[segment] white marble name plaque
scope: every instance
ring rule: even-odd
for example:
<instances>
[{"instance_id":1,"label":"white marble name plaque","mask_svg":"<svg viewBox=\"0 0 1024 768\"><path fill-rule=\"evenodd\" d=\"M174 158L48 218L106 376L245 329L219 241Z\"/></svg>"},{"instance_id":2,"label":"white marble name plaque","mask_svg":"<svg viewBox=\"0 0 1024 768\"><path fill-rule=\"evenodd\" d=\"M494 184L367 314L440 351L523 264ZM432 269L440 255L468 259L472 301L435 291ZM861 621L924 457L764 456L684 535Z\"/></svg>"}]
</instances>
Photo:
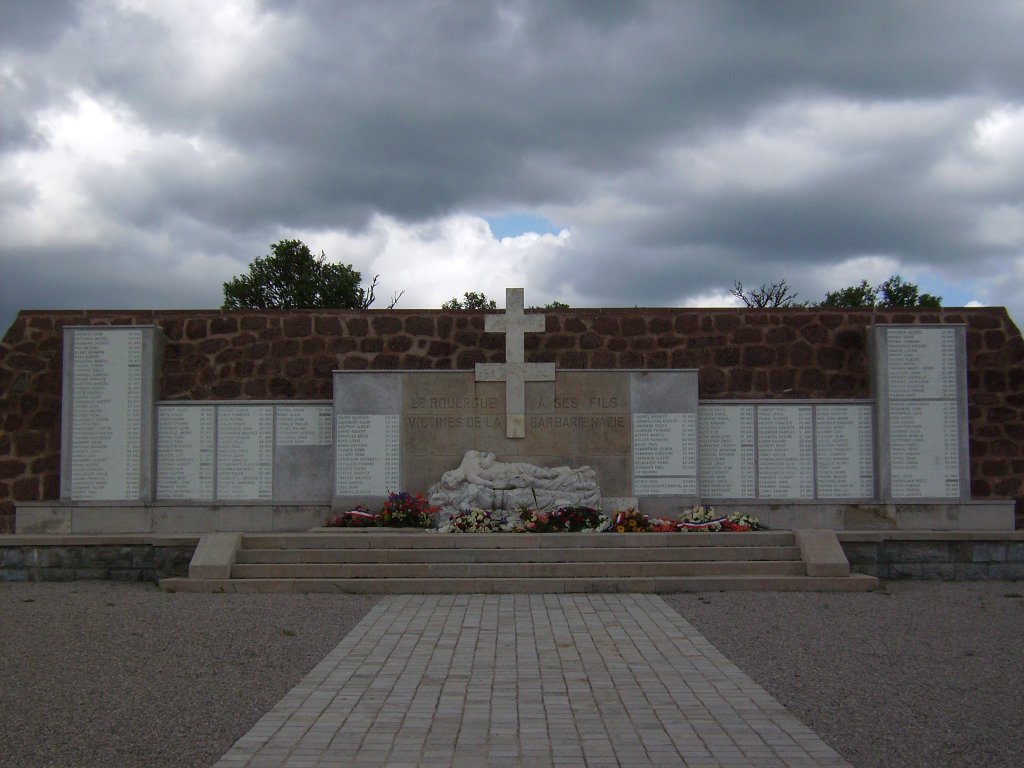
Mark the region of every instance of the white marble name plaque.
<instances>
[{"instance_id":1,"label":"white marble name plaque","mask_svg":"<svg viewBox=\"0 0 1024 768\"><path fill-rule=\"evenodd\" d=\"M633 413L632 419L633 493L637 496L685 495L696 495L696 415L692 413Z\"/></svg>"},{"instance_id":2,"label":"white marble name plaque","mask_svg":"<svg viewBox=\"0 0 1024 768\"><path fill-rule=\"evenodd\" d=\"M141 462L141 435L143 331L112 331L77 331L74 337L73 399L71 453L71 498L78 500L132 500L140 498Z\"/></svg>"},{"instance_id":3,"label":"white marble name plaque","mask_svg":"<svg viewBox=\"0 0 1024 768\"><path fill-rule=\"evenodd\" d=\"M889 394L890 399L954 399L957 395L956 354L956 336L950 329L934 328L887 328L888 362L887 366Z\"/></svg>"},{"instance_id":4,"label":"white marble name plaque","mask_svg":"<svg viewBox=\"0 0 1024 768\"><path fill-rule=\"evenodd\" d=\"M812 405L800 406L759 406L757 410L758 448L758 496L762 498L793 499L810 499L814 497Z\"/></svg>"},{"instance_id":5,"label":"white marble name plaque","mask_svg":"<svg viewBox=\"0 0 1024 768\"><path fill-rule=\"evenodd\" d=\"M218 406L217 411L217 498L223 500L271 500L273 487L273 405L261 406Z\"/></svg>"},{"instance_id":6,"label":"white marble name plaque","mask_svg":"<svg viewBox=\"0 0 1024 768\"><path fill-rule=\"evenodd\" d=\"M699 412L700 493L702 497L715 498L754 498L756 494L755 481L755 409L753 405L701 405Z\"/></svg>"},{"instance_id":7,"label":"white marble name plaque","mask_svg":"<svg viewBox=\"0 0 1024 768\"><path fill-rule=\"evenodd\" d=\"M871 498L874 494L874 471L872 409L870 405L818 405L815 409L815 450L817 498Z\"/></svg>"},{"instance_id":8,"label":"white marble name plaque","mask_svg":"<svg viewBox=\"0 0 1024 768\"><path fill-rule=\"evenodd\" d=\"M333 407L329 405L276 405L275 441L278 446L299 446L330 445L332 441L332 423Z\"/></svg>"},{"instance_id":9,"label":"white marble name plaque","mask_svg":"<svg viewBox=\"0 0 1024 768\"><path fill-rule=\"evenodd\" d=\"M338 414L336 418L336 496L381 496L400 490L400 416L396 414Z\"/></svg>"},{"instance_id":10,"label":"white marble name plaque","mask_svg":"<svg viewBox=\"0 0 1024 768\"><path fill-rule=\"evenodd\" d=\"M958 419L956 401L905 401L890 402L889 411L890 432L893 436L890 447L890 472L892 495L896 498L955 498L960 495L959 468Z\"/></svg>"},{"instance_id":11,"label":"white marble name plaque","mask_svg":"<svg viewBox=\"0 0 1024 768\"><path fill-rule=\"evenodd\" d=\"M214 499L215 427L215 406L184 406L162 405L157 408L158 449L157 468L157 498L167 500Z\"/></svg>"}]
</instances>

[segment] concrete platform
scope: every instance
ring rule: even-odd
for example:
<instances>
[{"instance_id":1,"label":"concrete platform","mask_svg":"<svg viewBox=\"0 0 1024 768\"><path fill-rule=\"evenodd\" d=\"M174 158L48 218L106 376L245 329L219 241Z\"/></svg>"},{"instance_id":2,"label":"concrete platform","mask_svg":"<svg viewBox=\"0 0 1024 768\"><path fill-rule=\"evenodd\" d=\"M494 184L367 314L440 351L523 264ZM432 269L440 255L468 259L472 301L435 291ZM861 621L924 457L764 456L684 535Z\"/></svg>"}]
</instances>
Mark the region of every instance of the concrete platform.
<instances>
[{"instance_id":1,"label":"concrete platform","mask_svg":"<svg viewBox=\"0 0 1024 768\"><path fill-rule=\"evenodd\" d=\"M870 591L878 588L878 578L853 573L850 577L768 576L735 576L628 578L449 578L409 579L375 578L346 579L312 578L195 579L173 578L160 580L160 588L169 592L309 593L333 592L359 594L503 594L620 593L624 592L663 593L716 591Z\"/></svg>"},{"instance_id":2,"label":"concrete platform","mask_svg":"<svg viewBox=\"0 0 1024 768\"><path fill-rule=\"evenodd\" d=\"M309 534L206 534L201 541L187 579L163 579L163 590L202 592L330 592L400 594L663 592L748 589L757 590L859 591L877 588L877 579L870 576L850 577L849 566L833 531L631 534L455 534L332 532Z\"/></svg>"},{"instance_id":3,"label":"concrete platform","mask_svg":"<svg viewBox=\"0 0 1024 768\"><path fill-rule=\"evenodd\" d=\"M347 637L215 764L214 768L298 768L302 766L410 766L458 768L626 766L633 768L681 766L782 768L786 766L847 767L848 763L726 658L665 602L654 595L405 596L384 598Z\"/></svg>"}]
</instances>

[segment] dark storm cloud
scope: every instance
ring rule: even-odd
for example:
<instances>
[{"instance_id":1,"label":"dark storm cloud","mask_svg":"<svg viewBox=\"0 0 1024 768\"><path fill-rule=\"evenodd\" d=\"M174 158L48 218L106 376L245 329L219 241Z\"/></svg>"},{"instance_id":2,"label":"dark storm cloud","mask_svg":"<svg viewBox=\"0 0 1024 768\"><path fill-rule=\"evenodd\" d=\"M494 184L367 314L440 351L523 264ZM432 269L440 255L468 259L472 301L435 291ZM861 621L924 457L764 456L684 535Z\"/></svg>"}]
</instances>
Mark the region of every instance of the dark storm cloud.
<instances>
[{"instance_id":1,"label":"dark storm cloud","mask_svg":"<svg viewBox=\"0 0 1024 768\"><path fill-rule=\"evenodd\" d=\"M74 24L78 15L80 3L75 0L1 0L0 5L0 46L16 48L32 48L49 45L63 34L69 25Z\"/></svg>"},{"instance_id":2,"label":"dark storm cloud","mask_svg":"<svg viewBox=\"0 0 1024 768\"><path fill-rule=\"evenodd\" d=\"M13 106L0 117L0 159L46 145L45 116L87 97L118 111L148 138L118 162L87 162L75 177L100 234L78 246L25 237L0 240L4 276L36 285L30 265L39 260L102 260L130 249L149 249L152 265L173 265L176 253L191 252L244 265L284 229L361 231L379 213L410 224L464 211L538 211L574 232L562 259L538 269L537 276L575 291L581 304L653 304L728 288L734 280L808 279L807 268L872 254L943 270L976 259L1020 258L1020 248L987 241L976 233L985 213L1024 206L1023 174L982 184L942 181L939 170L953 158L977 177L991 159L971 154L976 122L1003 105L1024 105L1024 14L1016 2L965 3L529 2L265 2L228 11L228 4L130 6L99 0L86 3L0 3L0 97ZM0 181L0 214L27 211L50 180L19 177L12 159ZM877 104L891 107L865 118L868 129L815 115L841 104L869 110ZM37 298L37 292L5 292L0 319ZM84 292L50 284L47 304L68 306ZM758 155L787 151L797 145L792 163L758 170ZM164 295L140 283L133 295L141 304ZM904 122L931 106L936 118L908 129ZM212 279L202 303L218 303L220 286ZM169 303L200 300L168 287Z\"/></svg>"}]
</instances>

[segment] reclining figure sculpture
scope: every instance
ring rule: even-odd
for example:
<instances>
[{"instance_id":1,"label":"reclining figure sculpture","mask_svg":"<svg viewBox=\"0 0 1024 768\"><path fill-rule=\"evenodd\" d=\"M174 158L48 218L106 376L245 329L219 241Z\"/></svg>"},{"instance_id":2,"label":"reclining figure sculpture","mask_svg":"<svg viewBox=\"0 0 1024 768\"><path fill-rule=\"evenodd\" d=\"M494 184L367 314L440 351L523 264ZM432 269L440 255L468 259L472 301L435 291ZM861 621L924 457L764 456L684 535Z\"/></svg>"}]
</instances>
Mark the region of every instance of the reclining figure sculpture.
<instances>
[{"instance_id":1,"label":"reclining figure sculpture","mask_svg":"<svg viewBox=\"0 0 1024 768\"><path fill-rule=\"evenodd\" d=\"M513 511L527 507L547 512L562 506L579 506L600 507L601 495L595 472L591 467L542 467L526 463L497 461L493 453L468 450L458 468L445 472L440 481L428 490L428 500L431 505L440 508L442 519L446 519L455 512L476 508L494 511Z\"/></svg>"}]
</instances>

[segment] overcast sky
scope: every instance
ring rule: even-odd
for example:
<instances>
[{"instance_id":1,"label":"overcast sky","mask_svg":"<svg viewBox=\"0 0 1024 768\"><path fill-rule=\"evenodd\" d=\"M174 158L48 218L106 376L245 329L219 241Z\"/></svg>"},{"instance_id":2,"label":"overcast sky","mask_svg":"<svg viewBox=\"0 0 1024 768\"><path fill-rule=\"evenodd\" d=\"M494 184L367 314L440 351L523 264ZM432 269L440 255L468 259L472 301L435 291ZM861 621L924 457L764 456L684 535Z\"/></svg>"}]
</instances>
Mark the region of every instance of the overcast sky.
<instances>
[{"instance_id":1,"label":"overcast sky","mask_svg":"<svg viewBox=\"0 0 1024 768\"><path fill-rule=\"evenodd\" d=\"M298 238L369 277L379 273L378 303L404 289L399 308L438 307L444 300L474 289L504 302L504 287L525 286L527 306L562 300L574 306L722 306L735 279L749 286L785 278L804 299L820 299L827 290L898 273L952 305L1006 305L1019 323L1024 315L1024 4L1018 0L887 2L616 2L612 0L413 2L306 0L0 0L0 330L20 308L220 307L223 285L281 238Z\"/></svg>"}]
</instances>

